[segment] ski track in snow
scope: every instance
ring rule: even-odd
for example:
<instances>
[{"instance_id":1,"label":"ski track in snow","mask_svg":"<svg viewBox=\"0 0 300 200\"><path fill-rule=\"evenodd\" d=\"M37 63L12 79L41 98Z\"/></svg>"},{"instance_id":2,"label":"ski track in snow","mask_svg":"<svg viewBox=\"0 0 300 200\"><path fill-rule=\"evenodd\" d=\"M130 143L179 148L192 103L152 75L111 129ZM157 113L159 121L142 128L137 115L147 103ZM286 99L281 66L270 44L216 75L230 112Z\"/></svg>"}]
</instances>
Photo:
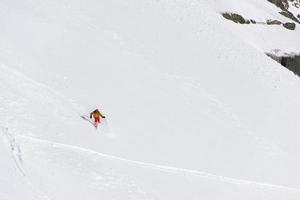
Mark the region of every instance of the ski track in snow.
<instances>
[{"instance_id":1,"label":"ski track in snow","mask_svg":"<svg viewBox=\"0 0 300 200\"><path fill-rule=\"evenodd\" d=\"M22 163L23 163L22 159L22 155L21 150L19 143L17 143L15 136L10 134L8 131L8 128L2 128L2 131L6 139L10 146L10 150L12 155L12 157L18 169L23 176L26 176L23 167Z\"/></svg>"},{"instance_id":2,"label":"ski track in snow","mask_svg":"<svg viewBox=\"0 0 300 200\"><path fill-rule=\"evenodd\" d=\"M16 142L18 138L45 145L49 145L53 148L59 148L83 152L94 155L99 156L105 159L115 160L136 166L154 170L158 170L167 173L171 173L186 176L190 176L209 179L210 180L219 181L223 182L237 185L241 185L250 187L270 190L285 191L295 192L300 193L300 189L296 188L253 181L234 178L218 175L213 174L201 171L188 169L156 164L133 160L107 154L102 153L89 149L81 147L68 144L53 142L48 140L27 136L21 135L17 135L9 133L7 128L2 128L3 135L10 146L12 157L15 163L17 168L23 176L27 179L28 185L30 185L32 189L44 199L50 199L42 193L38 188L34 187L26 175L26 171L22 163L22 154L20 144ZM15 70L9 69L5 65L0 65L1 68L12 72L15 76L26 80L37 86L45 89L52 93L64 101L69 102L72 108L82 108L74 102L63 95L57 92L51 88L32 79ZM242 127L241 123L237 116L232 112L231 108L221 102L216 98L212 96L206 92L202 92L209 100L222 110L224 115L231 119L235 123L237 127ZM198 84L190 80L185 83L193 87L199 88ZM80 109L76 109L78 113Z\"/></svg>"},{"instance_id":3,"label":"ski track in snow","mask_svg":"<svg viewBox=\"0 0 300 200\"><path fill-rule=\"evenodd\" d=\"M139 161L127 159L94 151L94 150L89 149L68 144L53 142L48 140L40 139L28 136L16 135L15 137L25 140L45 145L49 145L53 148L59 148L83 152L99 156L103 158L111 160L115 160L129 164L154 170L158 170L163 172L170 173L187 176L191 176L210 179L211 180L219 181L233 184L246 186L256 188L281 191L287 191L300 193L300 189L296 188L279 185L270 184L247 180L239 179L217 175L205 172L194 170L175 167L156 164Z\"/></svg>"},{"instance_id":4,"label":"ski track in snow","mask_svg":"<svg viewBox=\"0 0 300 200\"><path fill-rule=\"evenodd\" d=\"M36 194L38 199L41 200L52 200L46 194L37 187L34 185L32 183L28 177L27 175L26 177L25 169L23 166L23 162L21 149L20 144L17 140L17 139L16 135L9 133L8 128L0 126L4 138L8 143L10 148L11 156L15 164L17 169L21 174L24 178L26 183L32 191Z\"/></svg>"}]
</instances>

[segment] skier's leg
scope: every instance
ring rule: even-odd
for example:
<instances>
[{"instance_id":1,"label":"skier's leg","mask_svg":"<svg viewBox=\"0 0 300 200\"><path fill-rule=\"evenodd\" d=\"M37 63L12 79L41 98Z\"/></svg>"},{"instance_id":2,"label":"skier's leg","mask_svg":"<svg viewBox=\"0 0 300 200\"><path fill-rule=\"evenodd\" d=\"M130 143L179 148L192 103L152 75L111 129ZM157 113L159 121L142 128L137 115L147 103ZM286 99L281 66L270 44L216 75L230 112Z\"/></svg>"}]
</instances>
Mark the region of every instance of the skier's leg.
<instances>
[{"instance_id":1,"label":"skier's leg","mask_svg":"<svg viewBox=\"0 0 300 200\"><path fill-rule=\"evenodd\" d=\"M96 117L95 120L95 127L97 127L97 126L100 122L100 118L98 117Z\"/></svg>"}]
</instances>

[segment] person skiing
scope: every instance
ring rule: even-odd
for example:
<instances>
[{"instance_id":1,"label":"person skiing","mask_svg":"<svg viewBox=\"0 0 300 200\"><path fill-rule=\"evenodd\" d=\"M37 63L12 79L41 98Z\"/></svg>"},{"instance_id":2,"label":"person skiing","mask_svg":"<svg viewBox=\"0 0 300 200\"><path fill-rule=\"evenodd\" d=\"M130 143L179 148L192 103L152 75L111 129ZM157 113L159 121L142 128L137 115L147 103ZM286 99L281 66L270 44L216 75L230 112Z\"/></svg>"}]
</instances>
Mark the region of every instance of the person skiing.
<instances>
[{"instance_id":1,"label":"person skiing","mask_svg":"<svg viewBox=\"0 0 300 200\"><path fill-rule=\"evenodd\" d=\"M93 117L95 121L94 122L95 127L97 127L100 122L101 124L100 118L105 118L105 116L97 109L95 110L94 111L90 113L90 117L92 120L92 116Z\"/></svg>"}]
</instances>

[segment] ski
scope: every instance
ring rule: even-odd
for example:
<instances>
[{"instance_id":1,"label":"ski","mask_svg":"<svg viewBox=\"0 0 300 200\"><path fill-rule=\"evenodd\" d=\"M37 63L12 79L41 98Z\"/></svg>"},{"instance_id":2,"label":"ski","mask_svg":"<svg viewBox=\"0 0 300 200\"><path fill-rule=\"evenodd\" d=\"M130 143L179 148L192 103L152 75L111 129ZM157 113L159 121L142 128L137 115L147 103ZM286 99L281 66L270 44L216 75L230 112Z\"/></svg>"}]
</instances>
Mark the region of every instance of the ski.
<instances>
[{"instance_id":1,"label":"ski","mask_svg":"<svg viewBox=\"0 0 300 200\"><path fill-rule=\"evenodd\" d=\"M87 121L93 125L97 130L98 126L98 125L93 122L88 116L84 115L83 115L79 117L81 117L81 118Z\"/></svg>"}]
</instances>

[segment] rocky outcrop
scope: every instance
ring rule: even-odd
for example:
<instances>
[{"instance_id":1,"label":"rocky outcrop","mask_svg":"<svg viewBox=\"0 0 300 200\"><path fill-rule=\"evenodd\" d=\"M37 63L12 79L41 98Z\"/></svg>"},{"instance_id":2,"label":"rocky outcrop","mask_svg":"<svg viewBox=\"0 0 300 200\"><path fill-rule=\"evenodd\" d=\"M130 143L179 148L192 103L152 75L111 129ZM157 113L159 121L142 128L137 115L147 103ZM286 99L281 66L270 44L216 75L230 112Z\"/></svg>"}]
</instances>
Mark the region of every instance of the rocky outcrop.
<instances>
[{"instance_id":1,"label":"rocky outcrop","mask_svg":"<svg viewBox=\"0 0 300 200\"><path fill-rule=\"evenodd\" d=\"M299 19L294 16L291 12L287 11L283 11L279 12L280 14L296 22L300 24L300 23Z\"/></svg>"},{"instance_id":2,"label":"rocky outcrop","mask_svg":"<svg viewBox=\"0 0 300 200\"><path fill-rule=\"evenodd\" d=\"M296 26L296 24L295 23L291 23L289 22L282 25L287 29L291 30L295 30Z\"/></svg>"},{"instance_id":3,"label":"rocky outcrop","mask_svg":"<svg viewBox=\"0 0 300 200\"><path fill-rule=\"evenodd\" d=\"M290 5L291 5L297 8L300 8L300 0L267 0L272 3L281 9L283 11L279 12L279 13L284 16L300 24L300 22L299 13L296 17L292 12L289 11Z\"/></svg>"},{"instance_id":4,"label":"rocky outcrop","mask_svg":"<svg viewBox=\"0 0 300 200\"><path fill-rule=\"evenodd\" d=\"M281 25L285 28L289 30L295 30L296 28L296 24L291 22L283 23L281 21L277 20L269 19L264 22L256 22L255 20L251 19L247 19L242 16L242 15L235 13L226 12L221 15L226 19L234 22L240 24L248 24L252 23L253 24L257 24L274 25Z\"/></svg>"},{"instance_id":5,"label":"rocky outcrop","mask_svg":"<svg viewBox=\"0 0 300 200\"><path fill-rule=\"evenodd\" d=\"M300 55L292 55L288 56L288 55L283 56L279 56L269 53L267 53L267 55L279 63L293 72L297 75L300 76Z\"/></svg>"},{"instance_id":6,"label":"rocky outcrop","mask_svg":"<svg viewBox=\"0 0 300 200\"><path fill-rule=\"evenodd\" d=\"M236 23L243 24L249 24L250 22L251 21L244 18L244 17L236 13L229 13L225 12L227 13L222 13L222 15L223 17Z\"/></svg>"},{"instance_id":7,"label":"rocky outcrop","mask_svg":"<svg viewBox=\"0 0 300 200\"><path fill-rule=\"evenodd\" d=\"M267 20L267 24L270 25L280 25L283 23L278 20L269 20L271 19Z\"/></svg>"},{"instance_id":8,"label":"rocky outcrop","mask_svg":"<svg viewBox=\"0 0 300 200\"><path fill-rule=\"evenodd\" d=\"M283 10L288 10L289 6L288 0L267 0L270 2L274 4L278 7L282 9Z\"/></svg>"}]
</instances>

